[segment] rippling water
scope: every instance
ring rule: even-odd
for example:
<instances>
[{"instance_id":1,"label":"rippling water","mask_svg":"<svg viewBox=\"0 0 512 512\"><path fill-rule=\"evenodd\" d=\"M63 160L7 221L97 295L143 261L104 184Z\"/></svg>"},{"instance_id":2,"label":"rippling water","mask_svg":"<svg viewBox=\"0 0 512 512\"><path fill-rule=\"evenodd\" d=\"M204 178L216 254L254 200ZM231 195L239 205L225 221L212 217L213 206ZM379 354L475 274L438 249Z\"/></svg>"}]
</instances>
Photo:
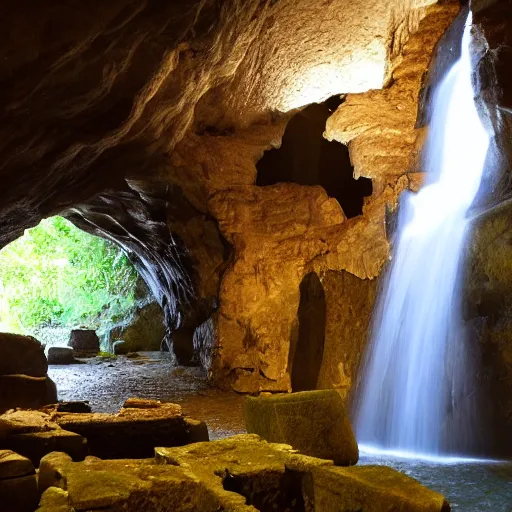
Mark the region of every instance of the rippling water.
<instances>
[{"instance_id":1,"label":"rippling water","mask_svg":"<svg viewBox=\"0 0 512 512\"><path fill-rule=\"evenodd\" d=\"M379 456L361 453L360 464L375 464L389 466L398 470L419 481L424 485L444 495L450 504L452 510L460 512L512 512L512 462L457 462L444 464L391 457Z\"/></svg>"}]
</instances>

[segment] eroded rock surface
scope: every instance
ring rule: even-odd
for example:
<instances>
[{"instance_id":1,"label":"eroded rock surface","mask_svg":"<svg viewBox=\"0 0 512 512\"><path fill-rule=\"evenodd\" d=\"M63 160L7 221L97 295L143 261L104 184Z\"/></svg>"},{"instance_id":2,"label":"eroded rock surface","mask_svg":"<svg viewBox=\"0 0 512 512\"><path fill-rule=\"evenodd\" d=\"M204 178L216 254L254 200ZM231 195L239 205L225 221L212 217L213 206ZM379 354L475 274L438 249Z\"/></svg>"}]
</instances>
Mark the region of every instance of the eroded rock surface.
<instances>
[{"instance_id":1,"label":"eroded rock surface","mask_svg":"<svg viewBox=\"0 0 512 512\"><path fill-rule=\"evenodd\" d=\"M159 511L254 511L287 510L317 512L340 510L386 511L392 509L420 512L448 511L449 507L442 496L425 488L415 481L389 468L375 467L335 468L331 462L297 454L286 445L269 444L252 435L240 435L226 440L209 443L200 443L180 448L157 448L155 459L143 460L104 461L91 457L77 464L63 454L50 454L41 462L40 475L41 488L44 492L38 512L69 511L72 505L76 511L92 510Z\"/></svg>"},{"instance_id":2,"label":"eroded rock surface","mask_svg":"<svg viewBox=\"0 0 512 512\"><path fill-rule=\"evenodd\" d=\"M154 400L129 399L118 414L108 414L81 412L61 412L58 406L48 407L43 411L28 411L20 410L0 415L0 449L11 449L27 457L37 466L43 456L53 451L64 451L75 460L82 460L87 455L100 456L104 458L138 458L151 457L155 447L160 445L173 446L202 441L208 441L208 431L205 423L183 416L179 405L164 403Z\"/></svg>"},{"instance_id":3,"label":"eroded rock surface","mask_svg":"<svg viewBox=\"0 0 512 512\"><path fill-rule=\"evenodd\" d=\"M289 348L297 327L300 283L309 272L346 271L364 280L377 277L389 253L384 220L387 204L395 205L398 192L416 182L407 165L415 149L414 116L418 89L433 46L459 8L458 3L424 0L292 1L269 2L230 0L219 4L209 0L159 3L119 0L93 8L81 1L71 10L53 2L23 10L13 6L3 12L5 40L0 49L4 109L0 173L6 188L0 200L2 245L45 216L65 211L80 227L114 240L126 250L163 309L169 346L173 338L194 351L193 361L206 365L216 383L242 391L290 389ZM378 187L365 205L363 217L347 221L338 203L319 188L286 184L257 188L255 163L264 152L277 146L294 109L337 95L377 90L385 86L385 91L347 97L346 106L357 105L355 118L332 121L326 133L346 142L340 133L360 134L349 143L356 174L375 177ZM383 164L380 155L383 146L392 156ZM362 169L365 158L381 170ZM390 180L377 178L385 172L394 177ZM29 25L31 38L21 38Z\"/></svg>"},{"instance_id":4,"label":"eroded rock surface","mask_svg":"<svg viewBox=\"0 0 512 512\"><path fill-rule=\"evenodd\" d=\"M287 394L277 394L269 396L247 397L244 404L244 413L247 431L258 435L269 442L288 444L303 454L315 457L333 460L336 465L352 465L357 463L359 456L358 446L342 399L336 390L326 390L324 391L309 391Z\"/></svg>"}]
</instances>

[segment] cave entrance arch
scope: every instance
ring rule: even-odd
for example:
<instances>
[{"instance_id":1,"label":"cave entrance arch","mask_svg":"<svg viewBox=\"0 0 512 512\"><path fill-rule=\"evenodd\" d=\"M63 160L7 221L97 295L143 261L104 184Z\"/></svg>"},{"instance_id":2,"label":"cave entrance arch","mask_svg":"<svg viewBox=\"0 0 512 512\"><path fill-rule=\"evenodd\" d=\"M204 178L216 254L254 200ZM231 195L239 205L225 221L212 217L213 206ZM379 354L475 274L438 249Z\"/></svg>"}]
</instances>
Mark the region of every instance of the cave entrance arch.
<instances>
[{"instance_id":1,"label":"cave entrance arch","mask_svg":"<svg viewBox=\"0 0 512 512\"><path fill-rule=\"evenodd\" d=\"M296 114L288 123L279 149L267 151L257 164L258 171L256 185L267 186L283 182L291 182L306 186L321 185L329 196L337 200L348 218L354 217L362 214L364 198L372 194L372 183L370 179L364 178L354 179L354 172L347 147L335 141L330 142L323 137L327 119L342 101L335 97L321 104L312 104Z\"/></svg>"},{"instance_id":2,"label":"cave entrance arch","mask_svg":"<svg viewBox=\"0 0 512 512\"><path fill-rule=\"evenodd\" d=\"M300 299L298 311L298 331L297 340L293 352L291 367L291 383L292 391L316 390L323 358L325 338L326 316L326 305L324 288L317 274L312 272L305 276L300 285Z\"/></svg>"},{"instance_id":3,"label":"cave entrance arch","mask_svg":"<svg viewBox=\"0 0 512 512\"><path fill-rule=\"evenodd\" d=\"M46 219L0 251L0 331L32 335L48 348L53 345L66 346L72 330L95 330L102 340L101 349L110 352L114 340L137 336L136 325L141 323L138 336L147 340L155 333L161 337L156 343L157 351L164 335L163 318L159 306L154 312L160 325L159 334L150 328L148 305L155 302L153 296L126 255L117 245L79 229L65 218L57 216ZM136 350L151 349L147 346L132 347Z\"/></svg>"}]
</instances>

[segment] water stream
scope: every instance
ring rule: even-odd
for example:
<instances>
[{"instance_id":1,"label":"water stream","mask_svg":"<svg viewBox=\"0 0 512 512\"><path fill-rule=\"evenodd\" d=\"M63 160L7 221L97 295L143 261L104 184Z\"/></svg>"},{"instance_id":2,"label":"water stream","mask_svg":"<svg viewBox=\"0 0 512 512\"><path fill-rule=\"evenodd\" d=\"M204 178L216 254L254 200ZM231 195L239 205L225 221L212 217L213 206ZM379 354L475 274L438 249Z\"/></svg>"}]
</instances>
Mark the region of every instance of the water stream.
<instances>
[{"instance_id":1,"label":"water stream","mask_svg":"<svg viewBox=\"0 0 512 512\"><path fill-rule=\"evenodd\" d=\"M391 265L375 313L372 334L358 395L356 421L357 440L368 449L373 447L423 457L466 451L472 447L472 403L468 397L471 384L471 361L466 352L464 334L461 321L459 285L461 257L468 230L467 213L479 189L489 144L489 136L481 122L474 101L471 60L471 12L463 34L460 59L454 64L437 89L432 105L432 116L425 150L426 184L417 195L410 194L402 200L398 232Z\"/></svg>"}]
</instances>

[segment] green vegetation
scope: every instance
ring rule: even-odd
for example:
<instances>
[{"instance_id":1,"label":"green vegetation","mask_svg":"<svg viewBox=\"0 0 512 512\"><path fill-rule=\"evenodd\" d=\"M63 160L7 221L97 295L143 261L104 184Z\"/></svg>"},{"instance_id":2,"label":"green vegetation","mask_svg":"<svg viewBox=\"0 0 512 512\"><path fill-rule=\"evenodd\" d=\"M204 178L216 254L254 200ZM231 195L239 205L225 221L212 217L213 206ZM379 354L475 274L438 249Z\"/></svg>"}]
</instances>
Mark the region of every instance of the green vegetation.
<instances>
[{"instance_id":1,"label":"green vegetation","mask_svg":"<svg viewBox=\"0 0 512 512\"><path fill-rule=\"evenodd\" d=\"M27 333L39 327L84 327L96 329L103 325L123 319L133 307L137 273L122 251L113 244L84 232L62 217L54 217L43 221L36 227L26 231L23 236L0 251L0 331Z\"/></svg>"}]
</instances>

